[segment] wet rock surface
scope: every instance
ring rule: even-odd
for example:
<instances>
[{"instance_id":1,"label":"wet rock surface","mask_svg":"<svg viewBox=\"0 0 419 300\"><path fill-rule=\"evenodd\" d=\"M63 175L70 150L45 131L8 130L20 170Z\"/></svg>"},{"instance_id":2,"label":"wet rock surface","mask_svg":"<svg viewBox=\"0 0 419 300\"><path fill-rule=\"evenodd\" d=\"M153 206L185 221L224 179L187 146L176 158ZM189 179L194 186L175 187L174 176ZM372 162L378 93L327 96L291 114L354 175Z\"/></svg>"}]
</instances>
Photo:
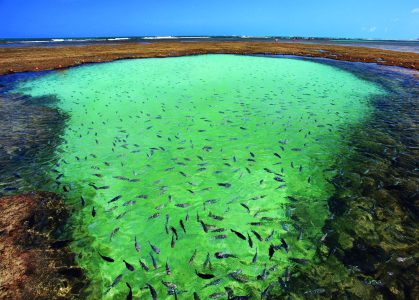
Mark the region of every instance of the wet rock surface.
<instances>
[{"instance_id":1,"label":"wet rock surface","mask_svg":"<svg viewBox=\"0 0 419 300\"><path fill-rule=\"evenodd\" d=\"M0 257L0 299L78 299L81 290L86 282L83 272L75 263L75 256L67 247L68 241L56 239L60 232L61 225L65 222L68 213L61 198L54 194L40 192L14 196L8 196L0 198Z\"/></svg>"},{"instance_id":2,"label":"wet rock surface","mask_svg":"<svg viewBox=\"0 0 419 300\"><path fill-rule=\"evenodd\" d=\"M4 96L0 95L0 166L2 170L0 177L0 195L34 190L43 183L43 168L39 166L41 161L53 161L55 147L60 141L59 137L64 127L65 119L65 115L52 108L45 106L52 101L57 100L52 97L41 97L37 98L29 97L13 94L9 94ZM33 171L35 164L37 170L35 175ZM24 176L27 174L33 174L30 176Z\"/></svg>"},{"instance_id":3,"label":"wet rock surface","mask_svg":"<svg viewBox=\"0 0 419 300\"><path fill-rule=\"evenodd\" d=\"M0 74L8 74L20 72L61 69L72 66L76 66L86 63L93 63L135 58L166 57L220 53L229 54L276 54L321 57L344 61L367 62L395 66L418 70L419 66L419 54L415 53L391 51L371 48L329 45L286 43L258 42L195 42L191 43L167 41L159 41L146 44L121 43L109 45L87 45L82 47L76 46L54 47L31 47L17 48L11 47L0 48Z\"/></svg>"}]
</instances>

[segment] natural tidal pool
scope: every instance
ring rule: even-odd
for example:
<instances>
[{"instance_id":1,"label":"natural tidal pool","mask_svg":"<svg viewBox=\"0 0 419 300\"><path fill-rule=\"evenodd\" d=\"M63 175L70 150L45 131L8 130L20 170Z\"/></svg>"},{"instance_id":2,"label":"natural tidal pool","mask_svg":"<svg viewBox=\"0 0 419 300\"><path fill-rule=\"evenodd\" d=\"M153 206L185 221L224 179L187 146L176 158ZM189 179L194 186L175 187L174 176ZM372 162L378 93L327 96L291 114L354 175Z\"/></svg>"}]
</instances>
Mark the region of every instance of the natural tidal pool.
<instances>
[{"instance_id":1,"label":"natural tidal pool","mask_svg":"<svg viewBox=\"0 0 419 300\"><path fill-rule=\"evenodd\" d=\"M29 96L33 99L53 99L44 106L59 111L65 121L59 139L54 142L50 155L37 160L32 167L45 170L36 180L37 188L61 193L73 212L62 236L72 240L71 248L77 255L79 264L86 272L89 283L84 296L89 299L121 299L126 297L131 287L134 298L149 299L156 293L159 299L174 298L226 299L228 294L247 295L254 299L286 292L291 276L312 266L319 255L319 247L335 229L324 232L325 224L335 217L329 208L329 200L336 193L337 185L332 181L344 172L337 166L344 157L351 157L357 150L350 139L375 112L372 99L386 96L388 92L379 85L339 68L316 62L292 59L225 55L206 55L189 57L131 60L89 65L51 73L17 84L12 92ZM322 294L323 290L306 288L309 295ZM336 250L331 247L325 257L333 256ZM18 180L26 180L21 173Z\"/></svg>"}]
</instances>

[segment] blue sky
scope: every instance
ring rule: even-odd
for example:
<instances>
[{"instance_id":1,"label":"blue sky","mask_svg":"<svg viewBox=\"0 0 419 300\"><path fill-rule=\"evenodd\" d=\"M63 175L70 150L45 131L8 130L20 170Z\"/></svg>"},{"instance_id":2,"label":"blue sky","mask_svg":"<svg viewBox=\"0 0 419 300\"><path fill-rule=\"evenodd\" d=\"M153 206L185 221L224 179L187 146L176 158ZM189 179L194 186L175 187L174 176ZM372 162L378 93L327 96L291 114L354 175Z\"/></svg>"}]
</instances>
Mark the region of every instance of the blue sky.
<instances>
[{"instance_id":1,"label":"blue sky","mask_svg":"<svg viewBox=\"0 0 419 300\"><path fill-rule=\"evenodd\" d=\"M0 38L25 37L133 36L148 35L233 35L264 36L268 35L291 36L308 36L365 38L404 39L419 38L419 0L350 0L346 1L312 0L268 0L264 1L232 0L189 1L179 0L4 0L0 0Z\"/></svg>"}]
</instances>

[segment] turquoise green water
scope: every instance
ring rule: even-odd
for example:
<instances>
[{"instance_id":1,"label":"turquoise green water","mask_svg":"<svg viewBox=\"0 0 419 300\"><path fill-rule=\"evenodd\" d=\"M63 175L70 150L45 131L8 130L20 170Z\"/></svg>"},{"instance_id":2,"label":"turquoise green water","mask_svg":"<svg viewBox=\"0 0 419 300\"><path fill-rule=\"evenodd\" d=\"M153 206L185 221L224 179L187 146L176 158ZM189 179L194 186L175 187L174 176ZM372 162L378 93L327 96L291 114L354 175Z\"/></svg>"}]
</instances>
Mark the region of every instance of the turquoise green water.
<instances>
[{"instance_id":1,"label":"turquoise green water","mask_svg":"<svg viewBox=\"0 0 419 300\"><path fill-rule=\"evenodd\" d=\"M64 142L56 151L60 163L51 166L50 176L59 182L47 188L65 193L66 201L74 209L68 228L71 232L73 250L79 254L79 263L86 271L91 283L87 292L90 299L124 298L128 292L126 281L132 286L134 297L149 298L146 282L155 288L160 299L173 298L161 281L174 282L180 298L190 299L195 291L203 299L220 297L225 300L224 287L229 285L237 295L258 295L272 282L295 264L290 258L314 259L317 245L322 236L321 229L328 215L327 200L334 188L326 181L335 174L334 163L336 157L350 150L341 133L347 126L364 120L371 113L367 98L382 92L378 87L341 70L321 64L299 60L225 55L208 55L192 57L132 60L85 66L51 74L20 85L18 91L35 96L55 94L59 100L56 106L70 116L63 136ZM269 259L269 245L281 245L281 237L288 244L288 252L282 247ZM214 275L214 279L204 280L195 275L195 271ZM218 260L215 252L225 252L237 256ZM270 270L267 279L256 279L266 267ZM171 225L176 229L178 237L173 248ZM227 274L241 269L240 281ZM102 260L99 253L114 258L112 263ZM139 258L150 268L147 272L140 267ZM222 279L219 284L203 288L215 279ZM153 252L148 241L160 249L160 254ZM127 270L123 260L134 266L134 271ZM113 281L121 274L121 281L109 289ZM247 240L241 239L229 229L242 233ZM153 267L150 252L157 262L157 270ZM170 265L171 275L166 274L165 263ZM139 252L134 245L135 236L141 248ZM212 265L204 264L208 253ZM251 263L257 249L258 261ZM251 230L261 234L261 242ZM195 260L188 262L196 249ZM168 217L168 235L164 229ZM186 234L181 228L180 219L185 226ZM206 225L207 233L196 216ZM85 199L84 207L79 197ZM272 238L266 241L273 230ZM92 216L93 207L97 215Z\"/></svg>"}]
</instances>

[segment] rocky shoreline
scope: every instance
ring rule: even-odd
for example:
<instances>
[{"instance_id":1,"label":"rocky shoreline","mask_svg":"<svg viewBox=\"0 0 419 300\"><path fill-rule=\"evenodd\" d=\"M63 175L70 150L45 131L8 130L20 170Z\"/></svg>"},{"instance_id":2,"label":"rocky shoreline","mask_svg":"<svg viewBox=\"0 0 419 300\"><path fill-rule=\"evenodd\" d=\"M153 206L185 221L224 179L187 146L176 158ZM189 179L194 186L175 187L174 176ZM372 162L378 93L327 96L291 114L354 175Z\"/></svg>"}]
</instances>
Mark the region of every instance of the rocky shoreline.
<instances>
[{"instance_id":1,"label":"rocky shoreline","mask_svg":"<svg viewBox=\"0 0 419 300\"><path fill-rule=\"evenodd\" d=\"M53 47L0 48L0 75L22 72L61 69L88 63L107 62L121 59L140 58L165 57L206 54L240 54L244 55L259 54L272 54L317 57L356 62L365 62L402 67L411 69L419 70L419 53L401 52L370 48L344 46L309 44L297 44L266 42L196 42L192 43L159 41L148 44L123 43L108 45L96 45Z\"/></svg>"},{"instance_id":2,"label":"rocky shoreline","mask_svg":"<svg viewBox=\"0 0 419 300\"><path fill-rule=\"evenodd\" d=\"M82 270L75 264L75 254L70 251L68 247L69 241L56 239L63 224L68 216L68 212L62 199L53 193L39 192L28 193L28 194L13 196L7 196L0 198L0 247L0 299L79 299L80 292L86 283L86 279Z\"/></svg>"}]
</instances>

